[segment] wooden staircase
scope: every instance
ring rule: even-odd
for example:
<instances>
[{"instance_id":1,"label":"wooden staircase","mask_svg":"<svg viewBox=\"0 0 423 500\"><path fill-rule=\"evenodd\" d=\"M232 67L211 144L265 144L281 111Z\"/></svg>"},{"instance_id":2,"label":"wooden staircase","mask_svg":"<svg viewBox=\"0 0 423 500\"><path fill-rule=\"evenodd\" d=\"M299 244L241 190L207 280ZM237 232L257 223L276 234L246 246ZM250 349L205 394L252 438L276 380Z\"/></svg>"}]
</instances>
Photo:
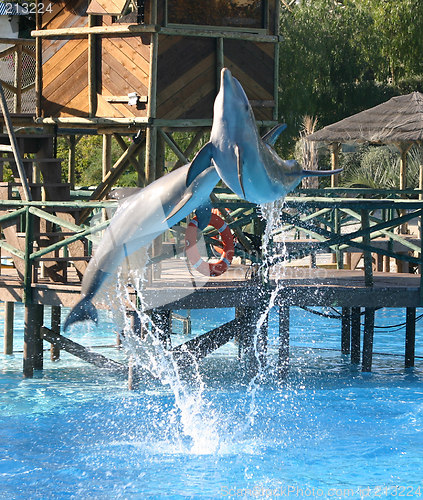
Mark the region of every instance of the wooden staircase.
<instances>
[{"instance_id":1,"label":"wooden staircase","mask_svg":"<svg viewBox=\"0 0 423 500\"><path fill-rule=\"evenodd\" d=\"M5 123L7 133L0 133L0 200L20 199L26 201L70 201L70 184L62 182L61 164L62 160L55 157L55 146L56 136L36 127L15 133L2 88L0 83L0 107ZM14 220L2 225L2 231L7 243L23 251L25 242L25 235L20 221ZM37 219L39 223L35 227L34 235L38 249L49 245L62 238L52 235L53 231L49 222ZM67 262L51 260L56 256L48 254L44 263L45 274L56 282L65 282ZM79 224L79 212L58 211L54 214L69 222ZM85 248L83 242L79 241L71 245L69 249L72 257L82 257L85 253ZM12 256L15 267L20 277L23 278L24 266L22 259ZM73 262L80 276L84 273L87 263L81 260ZM5 179L6 166L10 168L11 178Z\"/></svg>"}]
</instances>

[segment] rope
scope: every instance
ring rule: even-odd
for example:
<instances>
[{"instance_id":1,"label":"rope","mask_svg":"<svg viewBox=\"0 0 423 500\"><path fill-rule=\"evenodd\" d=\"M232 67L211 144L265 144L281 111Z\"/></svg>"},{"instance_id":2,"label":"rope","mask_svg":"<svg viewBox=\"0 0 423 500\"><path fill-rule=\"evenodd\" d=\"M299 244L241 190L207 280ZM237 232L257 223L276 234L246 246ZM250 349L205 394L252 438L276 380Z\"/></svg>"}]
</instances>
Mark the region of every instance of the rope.
<instances>
[{"instance_id":1,"label":"rope","mask_svg":"<svg viewBox=\"0 0 423 500\"><path fill-rule=\"evenodd\" d=\"M301 309L318 316L325 317L331 319L341 319L342 315L333 307L328 307L337 314L332 314L316 311L312 309L305 306L301 306ZM407 323L403 321L403 323L392 325L380 326L374 325L375 329L391 330L391 333L394 333L404 328ZM415 321L416 323L423 318L423 313L417 317ZM359 314L362 316L365 314L365 310ZM362 327L365 323L361 323ZM376 308L377 310L382 308Z\"/></svg>"}]
</instances>

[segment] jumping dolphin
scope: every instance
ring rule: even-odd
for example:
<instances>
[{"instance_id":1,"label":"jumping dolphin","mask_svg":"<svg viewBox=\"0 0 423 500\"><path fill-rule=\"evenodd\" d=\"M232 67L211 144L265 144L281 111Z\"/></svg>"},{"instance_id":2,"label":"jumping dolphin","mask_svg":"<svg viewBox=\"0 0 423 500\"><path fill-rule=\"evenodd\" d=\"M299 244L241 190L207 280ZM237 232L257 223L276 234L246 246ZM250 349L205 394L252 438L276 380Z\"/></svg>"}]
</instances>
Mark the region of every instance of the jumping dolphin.
<instances>
[{"instance_id":1,"label":"jumping dolphin","mask_svg":"<svg viewBox=\"0 0 423 500\"><path fill-rule=\"evenodd\" d=\"M187 175L190 165L188 164L160 178L145 188L125 199L113 217L83 276L81 293L82 298L71 311L66 320L64 326L65 330L73 323L89 319L97 323L97 311L92 301L108 277L113 274L126 258L139 249L150 244L154 238L161 234L207 202L210 194L220 179L213 165L203 170L187 188ZM169 214L181 200L186 201L178 212L169 218ZM207 226L209 215L206 222L203 227Z\"/></svg>"},{"instance_id":2,"label":"jumping dolphin","mask_svg":"<svg viewBox=\"0 0 423 500\"><path fill-rule=\"evenodd\" d=\"M65 330L73 323L87 319L97 322L97 311L92 301L108 277L114 273L124 260L137 250L148 245L158 236L195 210L207 203L210 194L220 178L240 197L254 203L263 203L282 198L300 182L303 177L335 174L342 170L320 171L304 171L295 160L287 161L280 159L272 147L285 125L278 125L262 138L258 134L253 114L244 90L228 69L224 68L221 74L221 88L215 101L213 123L210 141L197 154L192 162L162 177L124 201L114 216L88 266L82 281L81 299L71 311L64 325ZM209 214L206 207L198 216L200 228L207 225Z\"/></svg>"},{"instance_id":3,"label":"jumping dolphin","mask_svg":"<svg viewBox=\"0 0 423 500\"><path fill-rule=\"evenodd\" d=\"M235 79L227 68L223 68L221 72L221 79L220 90L215 100L212 130L209 143L205 145L199 153L197 160L191 164L187 180L188 186L204 168L208 168L211 162L215 167L220 177L230 189L240 197L250 202L258 204L270 202L285 197L287 193L294 189L305 176L326 176L338 173L343 170L315 171L303 170L296 160L282 160L276 153L272 146L284 127L279 125L261 139L258 132L254 116L247 97L240 83Z\"/></svg>"}]
</instances>

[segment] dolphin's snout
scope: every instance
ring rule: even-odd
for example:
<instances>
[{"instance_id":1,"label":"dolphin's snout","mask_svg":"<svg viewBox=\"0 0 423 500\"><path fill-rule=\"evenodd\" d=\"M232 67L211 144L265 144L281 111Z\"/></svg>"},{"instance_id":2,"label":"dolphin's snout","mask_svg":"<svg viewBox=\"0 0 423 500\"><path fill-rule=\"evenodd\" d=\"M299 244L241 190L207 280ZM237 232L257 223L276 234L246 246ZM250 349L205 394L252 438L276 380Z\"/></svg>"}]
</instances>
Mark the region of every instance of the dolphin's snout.
<instances>
[{"instance_id":1,"label":"dolphin's snout","mask_svg":"<svg viewBox=\"0 0 423 500\"><path fill-rule=\"evenodd\" d=\"M221 73L221 88L228 88L229 85L232 85L232 76L231 71L227 68L222 68Z\"/></svg>"}]
</instances>

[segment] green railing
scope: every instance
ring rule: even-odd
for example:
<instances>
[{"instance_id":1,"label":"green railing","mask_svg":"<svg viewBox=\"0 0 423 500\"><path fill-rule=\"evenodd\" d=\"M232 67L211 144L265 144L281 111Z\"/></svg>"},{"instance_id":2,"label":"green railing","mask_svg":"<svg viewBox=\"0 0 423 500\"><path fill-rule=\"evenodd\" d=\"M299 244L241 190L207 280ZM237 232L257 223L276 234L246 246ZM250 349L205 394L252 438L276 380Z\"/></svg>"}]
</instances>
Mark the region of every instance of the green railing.
<instances>
[{"instance_id":1,"label":"green railing","mask_svg":"<svg viewBox=\"0 0 423 500\"><path fill-rule=\"evenodd\" d=\"M408 199L333 198L301 195L288 197L280 214L280 223L274 232L273 239L283 233L290 233L291 239L286 251L282 252L281 246L275 240L273 262L296 259L322 252L330 251L336 255L336 267L343 269L345 252L361 252L364 257L365 282L370 287L373 282L372 253L408 263L418 273L423 267L421 234L413 238L403 233L407 223L417 219L421 227L423 208L423 201ZM116 201L98 202L73 201L67 202L25 202L18 200L0 201L0 226L16 225L16 232L24 235L24 245L14 246L3 237L0 241L0 246L20 263L22 271L25 303L31 302L31 286L37 279L35 275L40 261L57 259L46 255L63 249L64 256L60 259L66 263L82 259L89 260L92 246L86 243L84 255L69 255L69 245L78 241L90 242L97 233L106 228L110 221L99 220L90 224L77 225L59 215L65 212L86 211L97 212L118 206ZM235 253L243 259L255 263L262 261L260 239L265 225L260 216L260 208L217 189L213 196L213 206L218 209L237 238ZM184 221L167 232L166 238L180 251L184 248ZM41 219L53 225L49 235L52 242L46 246L36 248L41 233L39 228ZM208 227L204 232L205 241L212 247L221 244L214 237L219 235L214 228ZM162 252L151 259L151 264L174 256L175 251L165 246ZM303 233L307 240L294 239Z\"/></svg>"}]
</instances>

